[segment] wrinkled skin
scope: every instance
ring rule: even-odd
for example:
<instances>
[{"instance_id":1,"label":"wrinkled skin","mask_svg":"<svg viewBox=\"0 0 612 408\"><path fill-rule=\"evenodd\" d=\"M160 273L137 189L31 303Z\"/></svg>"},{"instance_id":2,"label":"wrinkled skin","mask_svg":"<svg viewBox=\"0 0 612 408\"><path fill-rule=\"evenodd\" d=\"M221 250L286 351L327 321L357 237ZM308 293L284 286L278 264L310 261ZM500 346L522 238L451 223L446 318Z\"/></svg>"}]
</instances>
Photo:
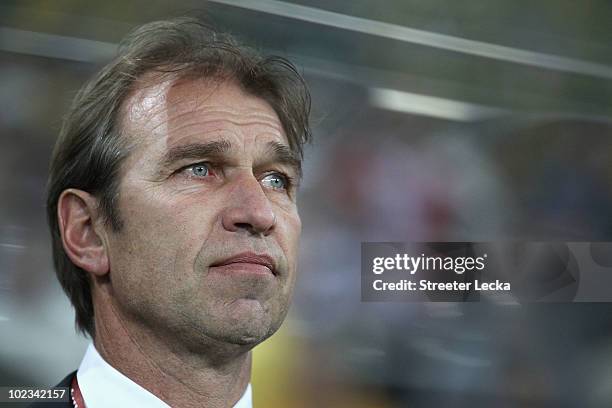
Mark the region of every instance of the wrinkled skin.
<instances>
[{"instance_id":1,"label":"wrinkled skin","mask_svg":"<svg viewBox=\"0 0 612 408\"><path fill-rule=\"evenodd\" d=\"M277 150L288 149L287 138L276 113L265 101L244 92L235 84L199 80L167 81L143 88L133 93L124 105L123 130L133 148L122 168L118 208L124 227L119 231L110 231L105 235L114 308L122 321L141 326L177 347L204 351L212 343L226 343L249 349L271 335L281 324L287 312L296 276L297 251L301 225L296 203L295 180L299 177L295 164L278 158ZM274 262L274 269L242 264L227 268L214 267L221 260L243 252L268 255ZM188 145L196 146L188 155L183 148ZM219 142L210 150L210 142Z\"/></svg>"}]
</instances>

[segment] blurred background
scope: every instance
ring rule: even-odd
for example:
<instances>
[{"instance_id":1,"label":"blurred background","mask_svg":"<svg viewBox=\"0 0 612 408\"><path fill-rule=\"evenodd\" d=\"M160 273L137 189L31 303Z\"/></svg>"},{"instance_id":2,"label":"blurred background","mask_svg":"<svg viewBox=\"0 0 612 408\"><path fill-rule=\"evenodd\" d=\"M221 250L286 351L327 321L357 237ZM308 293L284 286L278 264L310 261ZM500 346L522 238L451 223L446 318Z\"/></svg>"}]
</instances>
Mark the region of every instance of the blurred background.
<instances>
[{"instance_id":1,"label":"blurred background","mask_svg":"<svg viewBox=\"0 0 612 408\"><path fill-rule=\"evenodd\" d=\"M300 208L304 226L298 282L293 310L280 332L255 350L254 395L256 407L603 407L612 406L612 303L583 303L365 303L360 300L360 242L365 241L612 241L612 5L609 1L515 0L293 1L79 1L1 1L0 10L0 385L53 385L78 366L88 340L75 335L72 310L54 276L44 208L44 191L49 157L66 108L81 84L112 56L118 41L137 24L193 11L204 12L215 26L229 31L265 51L289 56L302 70L312 91L315 144L308 148ZM598 266L611 268L612 249L600 248Z\"/></svg>"}]
</instances>

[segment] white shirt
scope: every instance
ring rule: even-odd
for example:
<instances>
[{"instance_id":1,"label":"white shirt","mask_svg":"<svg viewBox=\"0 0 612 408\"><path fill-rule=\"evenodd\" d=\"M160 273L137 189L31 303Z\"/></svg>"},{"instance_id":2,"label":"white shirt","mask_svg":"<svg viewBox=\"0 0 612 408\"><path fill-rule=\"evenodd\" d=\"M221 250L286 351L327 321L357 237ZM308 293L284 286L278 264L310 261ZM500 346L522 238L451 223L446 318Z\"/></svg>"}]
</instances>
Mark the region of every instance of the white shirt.
<instances>
[{"instance_id":1,"label":"white shirt","mask_svg":"<svg viewBox=\"0 0 612 408\"><path fill-rule=\"evenodd\" d=\"M159 398L124 375L109 364L100 356L93 344L90 344L81 363L77 372L77 378L80 390L87 408L105 408L109 407L118 408L128 407L165 408L170 407ZM249 383L243 395L233 408L252 408L252 394L251 387Z\"/></svg>"}]
</instances>

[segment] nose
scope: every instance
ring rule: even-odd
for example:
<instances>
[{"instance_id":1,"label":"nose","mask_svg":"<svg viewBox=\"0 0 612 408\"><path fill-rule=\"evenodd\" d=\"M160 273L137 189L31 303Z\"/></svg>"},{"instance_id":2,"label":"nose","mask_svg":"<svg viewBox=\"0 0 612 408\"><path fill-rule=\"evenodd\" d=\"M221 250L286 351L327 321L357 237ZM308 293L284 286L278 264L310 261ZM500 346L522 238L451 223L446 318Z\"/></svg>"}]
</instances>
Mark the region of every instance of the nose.
<instances>
[{"instance_id":1,"label":"nose","mask_svg":"<svg viewBox=\"0 0 612 408\"><path fill-rule=\"evenodd\" d=\"M243 179L239 184L234 186L228 202L222 214L222 222L224 229L233 232L246 231L251 234L256 235L269 235L274 229L276 222L276 217L272 205L263 190L258 180L251 176Z\"/></svg>"}]
</instances>

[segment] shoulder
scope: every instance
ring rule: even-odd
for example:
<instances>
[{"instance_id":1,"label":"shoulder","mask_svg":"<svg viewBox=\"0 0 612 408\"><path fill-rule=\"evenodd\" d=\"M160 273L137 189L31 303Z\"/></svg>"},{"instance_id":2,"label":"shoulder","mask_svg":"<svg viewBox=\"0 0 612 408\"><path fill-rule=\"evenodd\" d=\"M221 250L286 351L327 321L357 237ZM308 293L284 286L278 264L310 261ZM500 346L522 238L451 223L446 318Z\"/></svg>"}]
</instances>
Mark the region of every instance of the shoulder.
<instances>
[{"instance_id":1,"label":"shoulder","mask_svg":"<svg viewBox=\"0 0 612 408\"><path fill-rule=\"evenodd\" d=\"M68 401L58 402L35 402L30 405L29 408L72 408L72 404L69 397ZM65 377L62 381L58 383L55 387L70 387L71 382L73 378L76 374L76 370Z\"/></svg>"}]
</instances>

